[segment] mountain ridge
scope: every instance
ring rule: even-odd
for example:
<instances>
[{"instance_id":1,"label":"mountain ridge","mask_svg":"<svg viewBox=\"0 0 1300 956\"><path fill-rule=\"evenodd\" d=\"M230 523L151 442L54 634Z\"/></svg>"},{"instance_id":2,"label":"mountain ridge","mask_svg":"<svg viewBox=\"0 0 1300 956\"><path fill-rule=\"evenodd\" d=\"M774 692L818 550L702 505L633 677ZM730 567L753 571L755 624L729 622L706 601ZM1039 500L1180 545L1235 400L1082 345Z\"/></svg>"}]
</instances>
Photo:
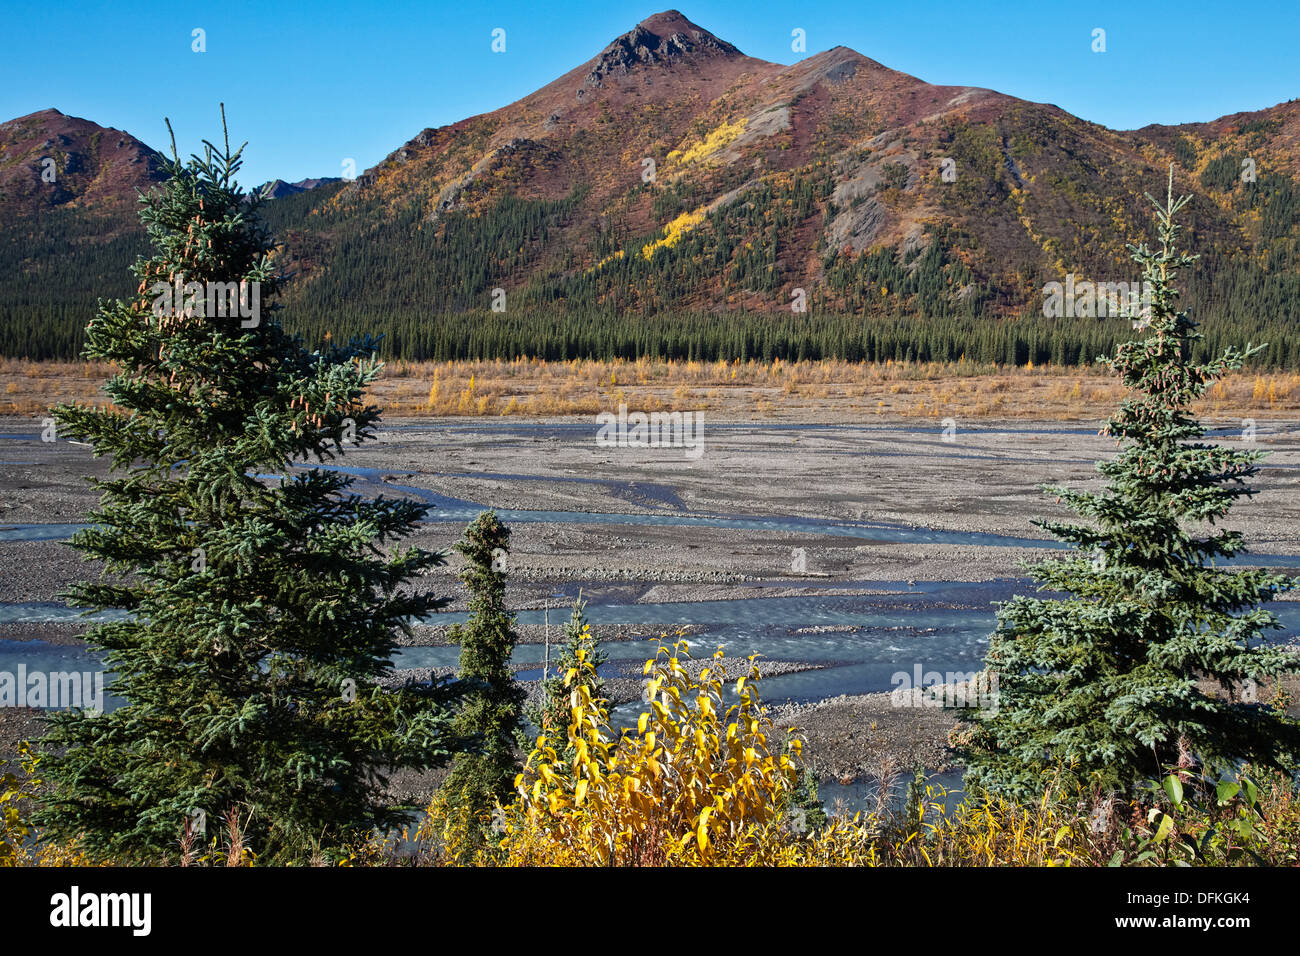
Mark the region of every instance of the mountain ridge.
<instances>
[{"instance_id":1,"label":"mountain ridge","mask_svg":"<svg viewBox=\"0 0 1300 956\"><path fill-rule=\"evenodd\" d=\"M647 18L572 69L512 104L418 133L354 180L283 197L266 208L270 223L283 238L288 310L308 330L398 312L418 324L417 310L450 313L483 311L500 288L515 308L650 315L671 311L789 313L798 297L815 313L1005 319L1034 314L1043 284L1071 274L1128 278L1126 243L1150 232L1143 192L1162 191L1168 165L1176 164L1177 189L1193 194L1187 238L1205 255L1190 279L1189 300L1221 316L1242 315L1241 288L1257 284L1268 306L1296 324L1300 289L1297 169L1300 105L1293 101L1196 123L1118 131L1075 117L1056 105L1026 101L987 88L931 84L840 45L786 65L755 59L671 9ZM1255 179L1239 177L1248 159Z\"/></svg>"},{"instance_id":2,"label":"mountain ridge","mask_svg":"<svg viewBox=\"0 0 1300 956\"><path fill-rule=\"evenodd\" d=\"M0 192L9 216L18 211L30 214L40 208L80 203L113 208L134 203L135 190L160 181L161 155L127 132L97 125L91 121L67 115L52 107L0 123Z\"/></svg>"}]
</instances>

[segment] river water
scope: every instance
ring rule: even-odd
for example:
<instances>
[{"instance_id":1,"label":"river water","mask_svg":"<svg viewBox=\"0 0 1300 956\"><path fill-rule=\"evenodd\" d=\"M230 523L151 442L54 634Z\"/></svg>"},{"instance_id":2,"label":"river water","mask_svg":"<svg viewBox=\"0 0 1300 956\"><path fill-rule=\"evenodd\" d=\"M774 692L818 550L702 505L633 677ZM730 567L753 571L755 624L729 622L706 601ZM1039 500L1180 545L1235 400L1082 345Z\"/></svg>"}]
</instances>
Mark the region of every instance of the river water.
<instances>
[{"instance_id":1,"label":"river water","mask_svg":"<svg viewBox=\"0 0 1300 956\"><path fill-rule=\"evenodd\" d=\"M761 685L764 700L807 702L844 694L874 693L893 689L895 673L911 674L918 665L927 673L970 672L980 668L995 621L995 603L1018 593L1033 593L1029 582L1005 580L976 583L927 582L887 595L848 595L833 587L812 595L675 603L587 604L587 618L594 625L628 625L648 635L648 639L605 642L610 673L618 664L639 663L654 656L658 635L674 639L676 629L690 625L688 640L693 657L706 657L721 648L730 658L760 653L764 658L824 665L818 669L764 678ZM0 671L15 672L20 663L30 671L100 670L103 665L85 647L32 642L0 641ZM82 612L54 603L0 603L0 622L75 620ZM400 647L392 657L395 669L456 666L459 647ZM1300 632L1300 602L1276 602L1270 606L1285 628L1270 639L1283 641ZM539 677L544 651L542 645L528 644L517 647L512 660L528 667L519 675L523 680ZM432 624L463 623L466 613L431 614L425 621ZM519 624L542 625L544 611L526 610L516 613ZM557 640L564 612L551 613ZM98 620L121 616L115 611L89 617ZM879 587L881 582L857 582L865 587Z\"/></svg>"}]
</instances>

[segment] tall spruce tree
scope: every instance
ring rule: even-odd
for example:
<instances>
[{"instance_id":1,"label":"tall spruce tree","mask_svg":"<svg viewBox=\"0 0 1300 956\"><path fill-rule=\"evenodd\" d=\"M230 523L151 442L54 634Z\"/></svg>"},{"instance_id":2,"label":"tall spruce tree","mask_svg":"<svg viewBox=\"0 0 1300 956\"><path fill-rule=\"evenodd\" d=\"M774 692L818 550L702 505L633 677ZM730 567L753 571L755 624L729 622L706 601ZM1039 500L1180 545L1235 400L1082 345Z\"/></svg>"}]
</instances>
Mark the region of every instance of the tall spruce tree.
<instances>
[{"instance_id":1,"label":"tall spruce tree","mask_svg":"<svg viewBox=\"0 0 1300 956\"><path fill-rule=\"evenodd\" d=\"M105 388L115 407L60 406L55 412L62 434L84 439L113 462L90 527L70 542L87 557L104 562L106 575L70 592L75 607L126 610L128 617L93 625L86 639L118 676L113 690L129 702L110 714L58 714L46 739L43 776L54 785L40 821L56 836L82 834L91 853L124 861L166 860L186 828L206 819L209 835L233 815L247 845L264 861L291 861L331 850L403 819L382 797L386 767L433 767L448 759L449 715L443 687L384 692L374 680L389 667L397 630L445 601L401 588L411 577L443 562L440 554L394 546L426 515L426 505L345 494L353 479L334 471L292 468L294 461L325 460L372 436L380 410L363 404L363 392L380 372L372 339L310 353L260 306L276 288L273 243L257 220L258 199L245 196L234 181L243 147L231 154L227 137L221 150L205 140L204 155L182 163L173 144L165 185L140 200L152 254L132 267L140 286L132 300L104 302L87 328L86 358L112 362L118 370Z\"/></svg>"},{"instance_id":2,"label":"tall spruce tree","mask_svg":"<svg viewBox=\"0 0 1300 956\"><path fill-rule=\"evenodd\" d=\"M453 722L459 749L441 791L449 803L465 815L471 828L481 831L498 800L509 800L520 765L514 750L525 697L510 668L511 655L517 642L513 617L505 608L506 563L508 559L510 532L493 511L486 511L472 522L455 548L467 558L459 577L470 591L468 622L451 628L450 639L461 646L458 674L463 703Z\"/></svg>"},{"instance_id":3,"label":"tall spruce tree","mask_svg":"<svg viewBox=\"0 0 1300 956\"><path fill-rule=\"evenodd\" d=\"M534 709L528 716L542 730L548 734L557 750L564 751L571 710L570 703L575 684L566 680L569 670L577 667L579 650L586 651L588 661L597 668L607 660L585 617L585 605L580 596L573 604L570 619L565 623L564 642L555 661L555 676L546 678L542 687L542 705ZM603 696L603 681L592 671L578 670L575 680L587 685L594 700Z\"/></svg>"},{"instance_id":4,"label":"tall spruce tree","mask_svg":"<svg viewBox=\"0 0 1300 956\"><path fill-rule=\"evenodd\" d=\"M1109 481L1099 493L1046 488L1089 523L1034 521L1073 548L1067 557L1041 562L1031 572L1040 589L1068 593L1064 599L1017 596L1000 607L986 662L999 676L998 709L984 715L973 736L969 782L1024 795L1040 792L1046 775L1061 768L1078 782L1126 791L1175 767L1201 765L1208 775L1233 770L1242 760L1273 768L1291 767L1300 748L1298 723L1254 697L1259 682L1300 670L1300 657L1262 641L1265 632L1280 625L1260 604L1295 586L1291 578L1259 569L1224 569L1218 563L1245 551L1240 532L1215 528L1238 498L1254 493L1247 483L1263 453L1202 442L1204 430L1189 408L1212 383L1259 349L1229 350L1203 365L1190 361L1190 346L1199 338L1195 323L1176 307L1175 279L1196 257L1177 252L1175 217L1190 197L1174 198L1172 168L1166 202L1155 204L1160 247L1128 246L1152 290L1144 336L1120 345L1106 362L1132 392L1104 429L1122 450L1096 467Z\"/></svg>"},{"instance_id":5,"label":"tall spruce tree","mask_svg":"<svg viewBox=\"0 0 1300 956\"><path fill-rule=\"evenodd\" d=\"M593 667L600 667L607 658L586 619L586 603L579 595L564 627L564 643L555 659L555 676L546 679L542 686L542 706L529 715L540 729L563 737L569 722L569 699L573 694L573 684L565 682L565 675L577 665L577 650L585 650L586 657ZM593 700L602 696L604 682L593 672L580 671L577 675L578 682L588 684Z\"/></svg>"}]
</instances>

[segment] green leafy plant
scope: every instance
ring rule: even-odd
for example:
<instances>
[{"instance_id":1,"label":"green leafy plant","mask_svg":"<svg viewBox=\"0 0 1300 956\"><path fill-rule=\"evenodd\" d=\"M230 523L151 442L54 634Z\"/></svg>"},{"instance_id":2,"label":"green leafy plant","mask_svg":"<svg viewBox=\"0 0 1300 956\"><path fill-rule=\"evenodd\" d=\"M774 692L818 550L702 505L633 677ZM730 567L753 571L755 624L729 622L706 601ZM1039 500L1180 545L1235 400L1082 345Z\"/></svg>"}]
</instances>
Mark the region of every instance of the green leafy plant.
<instances>
[{"instance_id":1,"label":"green leafy plant","mask_svg":"<svg viewBox=\"0 0 1300 956\"><path fill-rule=\"evenodd\" d=\"M1123 835L1129 847L1116 851L1108 864L1112 866L1150 863L1164 865L1233 865L1245 862L1267 863L1259 854L1255 845L1261 842L1260 821L1265 818L1259 786L1245 774L1233 779L1195 781L1197 786L1187 786L1183 774L1171 773L1158 783L1148 784L1154 799L1146 814L1147 829L1126 828Z\"/></svg>"}]
</instances>

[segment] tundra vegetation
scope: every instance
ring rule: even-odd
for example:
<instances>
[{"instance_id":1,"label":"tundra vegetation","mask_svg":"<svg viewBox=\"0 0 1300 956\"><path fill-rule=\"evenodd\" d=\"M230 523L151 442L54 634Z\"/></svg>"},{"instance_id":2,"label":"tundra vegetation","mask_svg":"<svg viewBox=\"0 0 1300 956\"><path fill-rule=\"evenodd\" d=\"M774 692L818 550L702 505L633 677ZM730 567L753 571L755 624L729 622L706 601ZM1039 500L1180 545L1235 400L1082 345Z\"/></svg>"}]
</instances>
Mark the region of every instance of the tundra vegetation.
<instances>
[{"instance_id":1,"label":"tundra vegetation","mask_svg":"<svg viewBox=\"0 0 1300 956\"><path fill-rule=\"evenodd\" d=\"M1066 279L1041 264L1009 270L962 220L984 204L979 177L964 175L937 195L952 221L930 226L916 248L836 248L824 241L816 252L816 282L786 244L790 235L824 231L839 213L824 162L761 178L740 200L703 211L712 193L696 193L689 180L630 187L627 202L650 201L657 226L648 232L614 228L597 233L585 250L565 248L574 219L581 218L582 188L558 200L498 195L478 208L448 212L430 229L423 196L338 198L344 183L273 201L263 210L269 226L301 243L283 255L303 279L286 289L285 327L312 342L379 336L382 358L409 361L524 359L607 361L955 362L962 358L985 365L1085 367L1123 341L1115 322L1045 317L1043 287ZM1252 340L1269 343L1256 364L1293 371L1300 367L1300 343L1292 322L1300 284L1295 263L1297 190L1290 176L1267 170L1252 184L1224 179L1238 155L1213 160L1200 176L1202 188L1216 191L1243 229L1186 276L1190 299L1200 311L1202 340L1191 344L1197 361ZM52 213L44 234L51 260L77 258L77 270L62 264L55 282L46 269L31 269L28 231L0 238L0 356L71 360L82 350L85 307L94 297L77 274L96 277L96 290L115 289L109 267L145 247L141 236L119 236L107 245L89 241L97 226ZM1095 282L1135 278L1111 272L1122 253L1112 231L1092 223L1063 238L1054 258L1080 265ZM1005 191L1002 146L986 131L960 131L946 148L964 170L982 167ZM1079 208L1095 203L1079 180L1067 192ZM1115 196L1126 208L1119 221L1138 221L1139 211L1127 196ZM506 312L491 311L493 290L508 290ZM792 294L805 288L807 312L792 311ZM744 166L732 166L740 180L715 184L724 192L748 178Z\"/></svg>"}]
</instances>

